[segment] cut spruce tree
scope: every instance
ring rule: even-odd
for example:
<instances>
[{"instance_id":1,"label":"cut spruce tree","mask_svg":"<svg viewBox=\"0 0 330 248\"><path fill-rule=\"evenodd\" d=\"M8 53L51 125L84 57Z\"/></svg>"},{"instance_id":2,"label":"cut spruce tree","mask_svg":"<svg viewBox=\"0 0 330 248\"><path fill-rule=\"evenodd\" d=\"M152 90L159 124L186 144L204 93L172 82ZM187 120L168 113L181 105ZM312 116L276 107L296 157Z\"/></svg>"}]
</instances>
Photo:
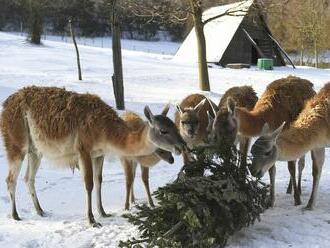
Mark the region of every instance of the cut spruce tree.
<instances>
[{"instance_id":1,"label":"cut spruce tree","mask_svg":"<svg viewBox=\"0 0 330 248\"><path fill-rule=\"evenodd\" d=\"M192 152L195 159L183 166L176 180L172 183L158 189L154 194L159 204L154 209L146 205L138 205L136 213L124 215L130 223L137 225L141 235L119 243L121 247L224 247L229 237L242 228L250 225L260 218L260 214L269 207L270 200L268 187L258 180L251 177L246 166L241 165L240 153L233 147L219 145L217 146L200 148Z\"/></svg>"}]
</instances>

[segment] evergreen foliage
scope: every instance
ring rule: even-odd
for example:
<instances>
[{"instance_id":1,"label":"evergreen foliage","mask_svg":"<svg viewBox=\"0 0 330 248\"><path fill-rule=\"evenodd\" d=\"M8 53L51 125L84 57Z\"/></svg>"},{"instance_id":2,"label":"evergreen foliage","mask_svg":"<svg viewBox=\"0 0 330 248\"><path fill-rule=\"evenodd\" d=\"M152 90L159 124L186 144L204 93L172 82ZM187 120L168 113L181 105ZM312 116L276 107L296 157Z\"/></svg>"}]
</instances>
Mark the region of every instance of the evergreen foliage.
<instances>
[{"instance_id":1,"label":"evergreen foliage","mask_svg":"<svg viewBox=\"0 0 330 248\"><path fill-rule=\"evenodd\" d=\"M145 205L137 206L138 212L124 216L133 224L137 225L140 232L140 237L120 242L120 247L224 247L229 237L237 231L254 223L256 219L260 220L260 215L269 205L269 195L268 188L259 181L252 178L248 173L247 167L241 163L240 156L235 147L226 149L219 147L204 147L192 152L196 160L183 166L176 180L172 183L158 189L154 194L158 201L158 205L153 209Z\"/></svg>"}]
</instances>

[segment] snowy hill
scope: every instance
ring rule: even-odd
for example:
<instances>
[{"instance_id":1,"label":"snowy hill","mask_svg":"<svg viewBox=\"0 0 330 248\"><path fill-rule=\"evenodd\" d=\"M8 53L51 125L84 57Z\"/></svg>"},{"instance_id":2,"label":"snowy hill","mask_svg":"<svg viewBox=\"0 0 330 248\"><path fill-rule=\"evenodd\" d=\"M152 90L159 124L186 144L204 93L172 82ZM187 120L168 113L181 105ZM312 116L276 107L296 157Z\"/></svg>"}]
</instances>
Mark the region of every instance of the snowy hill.
<instances>
[{"instance_id":1,"label":"snowy hill","mask_svg":"<svg viewBox=\"0 0 330 248\"><path fill-rule=\"evenodd\" d=\"M18 211L23 219L20 223L9 218L10 203L7 193L5 179L7 175L7 165L3 145L0 141L0 247L117 247L118 241L136 233L136 229L119 216L123 213L125 190L123 170L117 158L107 158L104 171L103 196L105 209L115 216L107 219L95 217L104 225L99 229L92 229L85 222L85 198L83 185L78 170L74 174L69 170L56 170L44 159L36 179L36 186L41 204L48 214L44 219L35 214L34 208L23 179L26 168L25 163L18 180L17 193ZM21 87L33 84L57 86L80 92L88 92L97 94L109 104L114 105L111 77L112 71L112 49L80 46L83 77L83 81L77 80L74 48L71 44L52 41L44 41L44 45L39 47L28 44L22 37L0 32L0 102ZM329 153L327 149L327 156L320 184L318 203L315 211L303 212L301 206L293 207L293 196L287 195L285 191L289 177L286 163L278 163L276 182L276 207L265 212L262 217L261 222L236 234L229 242L228 247L326 247L330 242L330 180ZM168 102L175 103L191 92L198 92L197 71L195 66L176 63L171 60L171 56L124 50L123 55L126 107L141 114L144 106L148 104L154 112L160 111L164 104ZM289 67L276 68L272 71L260 71L255 68L240 70L226 69L215 67L209 69L212 92L208 94L217 103L224 91L235 85L252 85L260 95L268 84L274 80L292 74L311 80L315 85L316 90L320 89L326 81L330 81L330 70L319 70L305 67L294 70ZM161 162L151 170L150 180L152 190L174 180L181 164L181 158L177 156L174 166ZM303 173L303 204L307 204L312 186L310 155ZM141 203L147 200L144 189L138 176L135 187L136 195ZM174 107L170 113L173 118ZM268 178L263 179L268 182Z\"/></svg>"}]
</instances>

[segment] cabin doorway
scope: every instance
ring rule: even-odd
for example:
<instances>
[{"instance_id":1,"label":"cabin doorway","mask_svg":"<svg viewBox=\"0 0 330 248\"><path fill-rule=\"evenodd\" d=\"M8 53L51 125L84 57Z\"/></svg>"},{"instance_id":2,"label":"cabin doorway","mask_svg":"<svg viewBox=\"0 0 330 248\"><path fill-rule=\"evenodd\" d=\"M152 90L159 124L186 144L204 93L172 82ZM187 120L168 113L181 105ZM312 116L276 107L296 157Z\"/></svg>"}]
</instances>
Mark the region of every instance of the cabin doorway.
<instances>
[{"instance_id":1,"label":"cabin doorway","mask_svg":"<svg viewBox=\"0 0 330 248\"><path fill-rule=\"evenodd\" d=\"M251 62L249 62L253 65L256 65L259 57L259 55L255 47L251 45ZM253 39L257 45L259 45L259 41L257 39Z\"/></svg>"}]
</instances>

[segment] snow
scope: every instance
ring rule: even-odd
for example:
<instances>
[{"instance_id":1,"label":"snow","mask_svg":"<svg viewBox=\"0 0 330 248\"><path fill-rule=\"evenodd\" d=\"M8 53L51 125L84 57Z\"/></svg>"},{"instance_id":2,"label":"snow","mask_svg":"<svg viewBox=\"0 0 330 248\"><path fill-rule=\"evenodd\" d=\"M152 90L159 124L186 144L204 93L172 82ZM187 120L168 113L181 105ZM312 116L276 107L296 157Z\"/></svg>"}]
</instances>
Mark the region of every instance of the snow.
<instances>
[{"instance_id":1,"label":"snow","mask_svg":"<svg viewBox=\"0 0 330 248\"><path fill-rule=\"evenodd\" d=\"M94 213L97 220L103 224L103 228L95 229L88 226L85 217L85 194L79 171L58 170L51 166L47 160L43 160L36 178L36 188L42 206L49 216L43 218L36 215L34 208L23 179L26 168L26 161L18 180L17 193L18 211L23 220L18 223L10 218L10 203L6 188L7 164L3 144L0 140L0 247L117 247L119 240L138 234L137 229L121 217L124 212L125 181L122 168L117 158L107 157L104 170L103 195L105 209L114 215L109 218L99 218L94 204ZM52 41L43 41L44 46L34 46L27 43L23 37L0 32L0 103L18 89L31 84L57 86L80 92L88 92L97 94L109 104L114 105L111 77L112 71L112 49L83 46L79 45L82 61L83 81L77 81L74 47L70 44ZM293 197L285 193L289 175L286 163L277 163L276 194L277 199L275 208L267 210L261 217L261 221L250 227L242 230L229 240L228 247L327 247L330 241L330 180L329 153L327 149L325 163L320 184L318 204L314 211L302 211L302 206L293 207ZM142 114L144 105L149 104L153 112L160 112L165 103L169 102L173 103L177 102L189 93L198 92L198 78L196 65L181 64L172 60L172 56L145 52L143 47L140 51L123 50L123 56L126 108ZM256 68L237 70L214 66L209 69L212 92L206 94L217 103L224 91L235 85L252 85L260 95L271 81L292 74L311 80L315 85L315 89L319 90L330 78L330 70L325 70L302 67L294 70L289 67L277 67L272 71L261 71ZM181 157L175 157L175 165L169 165L163 162L151 169L150 180L152 190L174 180L182 164ZM308 154L306 167L303 173L303 204L307 204L312 187L311 162ZM140 203L147 200L139 173L135 185L136 195ZM155 48L163 43L151 42ZM170 116L173 117L175 107L171 107ZM268 182L268 178L263 179Z\"/></svg>"},{"instance_id":2,"label":"snow","mask_svg":"<svg viewBox=\"0 0 330 248\"><path fill-rule=\"evenodd\" d=\"M176 53L180 45L180 42L170 42L163 39L159 41L155 42L139 40L126 39L122 39L121 42L122 49L136 51L143 51L147 53L170 54L172 55ZM112 48L112 36L96 37L83 37L77 36L76 39L77 43L85 46L89 46L105 48ZM44 34L42 37L44 40L57 41L68 43L72 42L71 36L64 36ZM29 35L26 33L17 33L19 32L13 34L16 34L26 37Z\"/></svg>"},{"instance_id":3,"label":"snow","mask_svg":"<svg viewBox=\"0 0 330 248\"><path fill-rule=\"evenodd\" d=\"M214 7L207 10L203 13L203 20L206 20L221 14L226 13L227 10L234 11L239 11L229 16L230 15L226 15L220 18L214 20L208 23L204 27L204 33L206 38L207 56L207 62L219 62L233 37L242 21L245 16L245 14L252 4L253 2L252 0L248 0L231 4ZM175 56L175 61L188 62L198 62L197 53L193 53L192 51L197 51L197 46L195 28L193 28L179 49Z\"/></svg>"}]
</instances>

